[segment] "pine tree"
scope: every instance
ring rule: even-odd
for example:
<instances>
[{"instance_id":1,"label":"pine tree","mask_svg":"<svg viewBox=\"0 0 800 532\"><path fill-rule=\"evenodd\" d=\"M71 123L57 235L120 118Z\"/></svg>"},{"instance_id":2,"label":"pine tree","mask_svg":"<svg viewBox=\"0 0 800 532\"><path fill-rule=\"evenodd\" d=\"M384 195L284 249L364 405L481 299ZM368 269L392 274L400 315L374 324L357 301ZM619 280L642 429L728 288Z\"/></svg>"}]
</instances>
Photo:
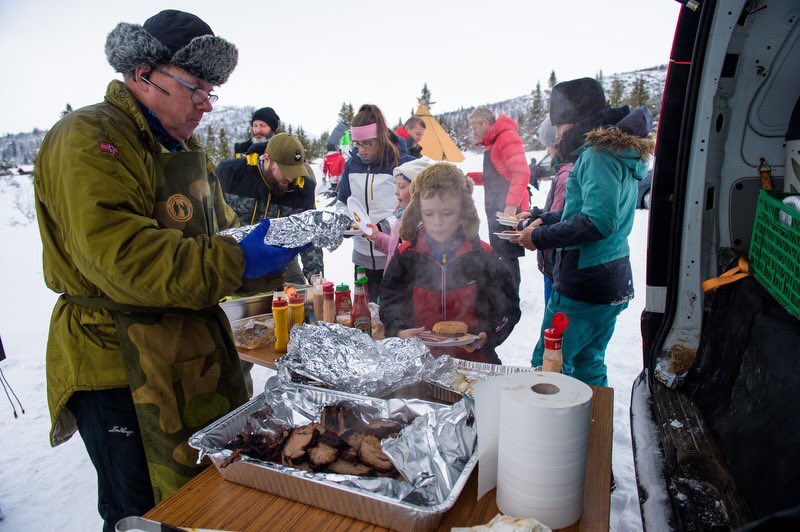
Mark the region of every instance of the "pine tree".
<instances>
[{"instance_id":1,"label":"pine tree","mask_svg":"<svg viewBox=\"0 0 800 532\"><path fill-rule=\"evenodd\" d=\"M618 107L624 104L625 98L624 91L625 93L625 86L623 81L616 75L612 77L611 87L607 98L610 106L614 107Z\"/></svg>"},{"instance_id":2,"label":"pine tree","mask_svg":"<svg viewBox=\"0 0 800 532\"><path fill-rule=\"evenodd\" d=\"M351 103L344 102L341 107L338 116L338 120L345 123L350 124L355 114L354 109Z\"/></svg>"},{"instance_id":3,"label":"pine tree","mask_svg":"<svg viewBox=\"0 0 800 532\"><path fill-rule=\"evenodd\" d=\"M638 76L635 81L631 90L631 92L628 98L628 103L631 107L633 109L644 106L649 106L651 98L644 79L642 76Z\"/></svg>"},{"instance_id":4,"label":"pine tree","mask_svg":"<svg viewBox=\"0 0 800 532\"><path fill-rule=\"evenodd\" d=\"M218 148L217 152L218 156L218 160L224 160L232 158L232 147L228 139L228 136L224 127L220 129L218 143Z\"/></svg>"},{"instance_id":5,"label":"pine tree","mask_svg":"<svg viewBox=\"0 0 800 532\"><path fill-rule=\"evenodd\" d=\"M433 105L436 102L431 101L431 93L427 86L427 83L425 82L421 91L421 95L418 99L419 104L424 104L429 107Z\"/></svg>"},{"instance_id":6,"label":"pine tree","mask_svg":"<svg viewBox=\"0 0 800 532\"><path fill-rule=\"evenodd\" d=\"M217 161L221 160L219 157L217 140L211 125L209 125L206 130L205 146L205 150L208 155L212 160Z\"/></svg>"},{"instance_id":7,"label":"pine tree","mask_svg":"<svg viewBox=\"0 0 800 532\"><path fill-rule=\"evenodd\" d=\"M70 103L67 102L64 110L61 111L60 115L62 118L66 116L72 112L73 108Z\"/></svg>"},{"instance_id":8,"label":"pine tree","mask_svg":"<svg viewBox=\"0 0 800 532\"><path fill-rule=\"evenodd\" d=\"M540 82L538 80L536 87L532 94L533 96L531 105L527 111L526 124L526 130L523 139L528 149L537 150L545 148L538 138L538 129L547 114L547 110L545 104Z\"/></svg>"},{"instance_id":9,"label":"pine tree","mask_svg":"<svg viewBox=\"0 0 800 532\"><path fill-rule=\"evenodd\" d=\"M550 77L549 75L548 83L549 91L552 91L553 87L558 83L556 75L554 70L551 70Z\"/></svg>"},{"instance_id":10,"label":"pine tree","mask_svg":"<svg viewBox=\"0 0 800 532\"><path fill-rule=\"evenodd\" d=\"M604 75L602 69L601 69L596 73L595 78L603 87L604 85Z\"/></svg>"}]
</instances>

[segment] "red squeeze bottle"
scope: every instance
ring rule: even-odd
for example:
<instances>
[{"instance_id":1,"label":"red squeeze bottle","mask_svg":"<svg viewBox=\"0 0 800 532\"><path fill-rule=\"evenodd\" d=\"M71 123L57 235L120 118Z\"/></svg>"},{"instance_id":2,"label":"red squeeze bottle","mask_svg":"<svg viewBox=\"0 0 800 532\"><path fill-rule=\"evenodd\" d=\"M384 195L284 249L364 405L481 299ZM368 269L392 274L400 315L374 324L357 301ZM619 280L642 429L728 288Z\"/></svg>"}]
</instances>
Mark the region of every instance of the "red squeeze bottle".
<instances>
[{"instance_id":1,"label":"red squeeze bottle","mask_svg":"<svg viewBox=\"0 0 800 532\"><path fill-rule=\"evenodd\" d=\"M351 322L353 327L371 336L372 330L372 323L368 300L366 292L367 279L364 277L356 280L354 290L354 299L351 314Z\"/></svg>"},{"instance_id":2,"label":"red squeeze bottle","mask_svg":"<svg viewBox=\"0 0 800 532\"><path fill-rule=\"evenodd\" d=\"M544 330L545 349L544 349L542 370L551 372L562 373L562 340L564 331L568 328L569 322L567 315L562 312L558 312L553 315L551 322L552 327Z\"/></svg>"}]
</instances>

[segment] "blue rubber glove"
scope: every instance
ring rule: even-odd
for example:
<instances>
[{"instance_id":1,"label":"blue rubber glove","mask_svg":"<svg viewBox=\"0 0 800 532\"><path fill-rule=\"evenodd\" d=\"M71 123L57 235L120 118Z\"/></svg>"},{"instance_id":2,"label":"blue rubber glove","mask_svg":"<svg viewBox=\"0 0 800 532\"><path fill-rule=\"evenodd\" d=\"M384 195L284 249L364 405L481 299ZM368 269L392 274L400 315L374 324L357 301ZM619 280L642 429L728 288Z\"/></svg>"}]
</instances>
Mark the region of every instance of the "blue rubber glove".
<instances>
[{"instance_id":1,"label":"blue rubber glove","mask_svg":"<svg viewBox=\"0 0 800 532\"><path fill-rule=\"evenodd\" d=\"M295 248L285 248L266 245L264 240L270 225L270 219L263 219L257 227L244 238L239 244L243 251L245 263L245 271L243 277L248 278L254 278L269 275L276 275L282 273L288 264L297 254L310 246L310 244Z\"/></svg>"}]
</instances>

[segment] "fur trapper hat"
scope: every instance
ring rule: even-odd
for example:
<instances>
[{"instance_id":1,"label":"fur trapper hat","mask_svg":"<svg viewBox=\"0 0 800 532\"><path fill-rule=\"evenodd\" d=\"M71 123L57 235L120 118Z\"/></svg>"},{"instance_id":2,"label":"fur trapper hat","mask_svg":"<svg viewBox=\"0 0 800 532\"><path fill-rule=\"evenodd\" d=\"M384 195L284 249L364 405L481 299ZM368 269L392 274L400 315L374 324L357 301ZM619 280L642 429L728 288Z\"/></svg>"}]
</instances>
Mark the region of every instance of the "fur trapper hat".
<instances>
[{"instance_id":1,"label":"fur trapper hat","mask_svg":"<svg viewBox=\"0 0 800 532\"><path fill-rule=\"evenodd\" d=\"M597 112L607 107L607 103L602 85L594 78L580 78L559 83L554 86L551 92L549 117L553 126L557 126L569 123L576 123L589 118Z\"/></svg>"},{"instance_id":2,"label":"fur trapper hat","mask_svg":"<svg viewBox=\"0 0 800 532\"><path fill-rule=\"evenodd\" d=\"M411 199L402 216L399 231L400 238L409 241L416 241L419 226L422 221L420 201L422 197L428 198L433 194L449 191L454 193L462 198L461 207L462 228L464 237L468 240L477 239L480 222L475 204L472 195L474 183L471 178L465 176L463 172L453 164L445 163L437 163L422 171L412 182L410 186Z\"/></svg>"},{"instance_id":3,"label":"fur trapper hat","mask_svg":"<svg viewBox=\"0 0 800 532\"><path fill-rule=\"evenodd\" d=\"M150 18L142 25L120 22L107 36L105 50L108 61L115 71L126 74L139 66L176 65L192 75L212 85L218 86L224 84L238 62L238 50L233 44L220 37L215 36L210 27L198 17L192 14L175 10L164 10Z\"/></svg>"}]
</instances>

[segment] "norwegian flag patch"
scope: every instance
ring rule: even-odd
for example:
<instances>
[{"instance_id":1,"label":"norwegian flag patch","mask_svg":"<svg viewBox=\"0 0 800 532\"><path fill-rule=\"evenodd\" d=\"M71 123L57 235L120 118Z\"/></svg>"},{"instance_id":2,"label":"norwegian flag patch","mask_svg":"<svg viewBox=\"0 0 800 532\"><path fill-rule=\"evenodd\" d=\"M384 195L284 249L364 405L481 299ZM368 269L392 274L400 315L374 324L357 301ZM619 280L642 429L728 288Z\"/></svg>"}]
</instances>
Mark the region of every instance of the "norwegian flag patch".
<instances>
[{"instance_id":1,"label":"norwegian flag patch","mask_svg":"<svg viewBox=\"0 0 800 532\"><path fill-rule=\"evenodd\" d=\"M108 153L115 156L119 154L119 150L112 144L107 142L99 142L100 151L103 152Z\"/></svg>"}]
</instances>

